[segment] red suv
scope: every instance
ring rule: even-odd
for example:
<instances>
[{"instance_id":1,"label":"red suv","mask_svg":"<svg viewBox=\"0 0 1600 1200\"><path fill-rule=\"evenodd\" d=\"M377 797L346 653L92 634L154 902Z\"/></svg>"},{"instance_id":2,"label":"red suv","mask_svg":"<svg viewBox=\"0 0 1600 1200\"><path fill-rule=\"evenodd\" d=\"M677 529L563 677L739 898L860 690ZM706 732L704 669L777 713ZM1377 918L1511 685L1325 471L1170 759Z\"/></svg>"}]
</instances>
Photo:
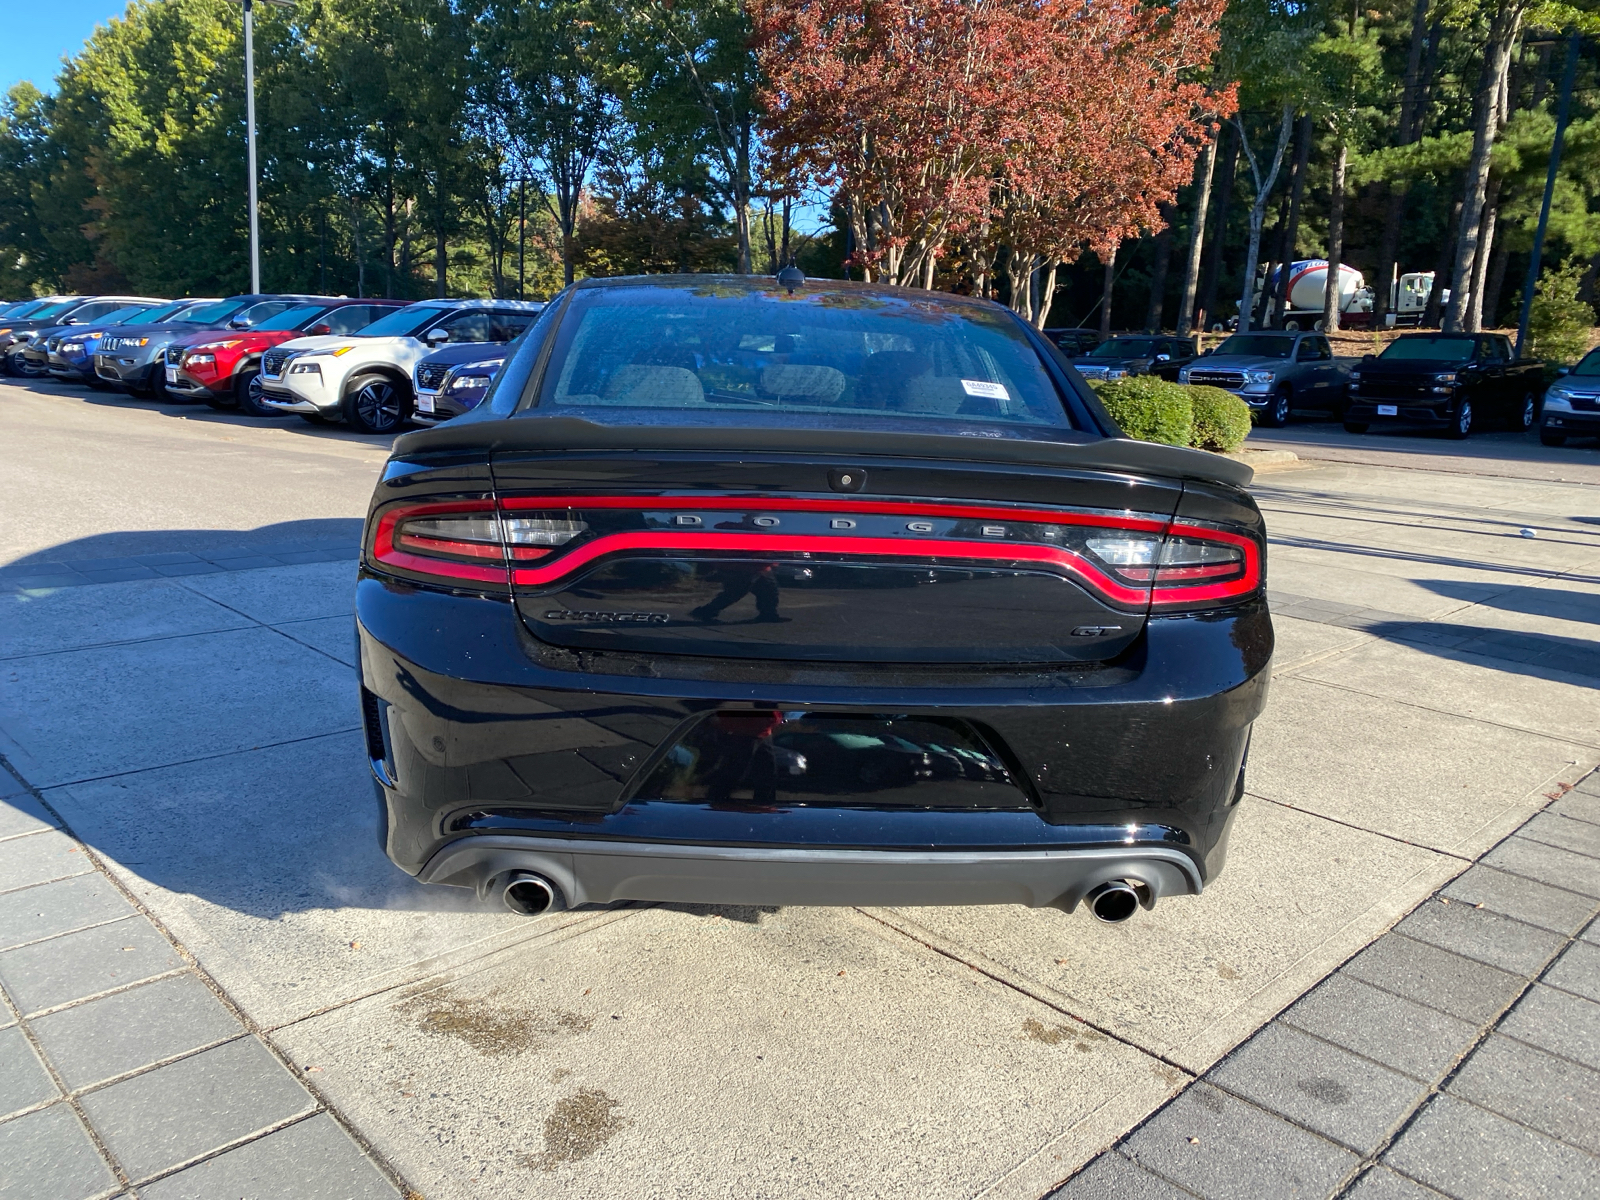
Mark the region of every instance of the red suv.
<instances>
[{"instance_id":1,"label":"red suv","mask_svg":"<svg viewBox=\"0 0 1600 1200\"><path fill-rule=\"evenodd\" d=\"M165 387L170 394L201 400L217 409L236 408L251 416L279 415L261 403L259 379L260 359L264 351L284 341L308 335L351 335L386 312L406 304L401 300L330 298L309 298L248 329L195 333L175 340L166 350L164 363Z\"/></svg>"}]
</instances>

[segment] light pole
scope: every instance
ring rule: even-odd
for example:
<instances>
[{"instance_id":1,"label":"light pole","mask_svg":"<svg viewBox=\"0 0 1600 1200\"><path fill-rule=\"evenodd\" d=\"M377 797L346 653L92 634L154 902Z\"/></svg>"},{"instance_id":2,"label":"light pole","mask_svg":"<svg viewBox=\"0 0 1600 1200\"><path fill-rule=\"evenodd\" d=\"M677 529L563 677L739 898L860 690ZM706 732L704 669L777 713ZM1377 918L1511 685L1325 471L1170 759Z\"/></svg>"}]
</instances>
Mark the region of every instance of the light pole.
<instances>
[{"instance_id":1,"label":"light pole","mask_svg":"<svg viewBox=\"0 0 1600 1200\"><path fill-rule=\"evenodd\" d=\"M256 133L254 85L253 50L253 0L241 0L243 12L246 90L249 226L251 289L252 294L260 294L260 249L259 242ZM294 0L263 0L263 2L286 8L294 8Z\"/></svg>"}]
</instances>

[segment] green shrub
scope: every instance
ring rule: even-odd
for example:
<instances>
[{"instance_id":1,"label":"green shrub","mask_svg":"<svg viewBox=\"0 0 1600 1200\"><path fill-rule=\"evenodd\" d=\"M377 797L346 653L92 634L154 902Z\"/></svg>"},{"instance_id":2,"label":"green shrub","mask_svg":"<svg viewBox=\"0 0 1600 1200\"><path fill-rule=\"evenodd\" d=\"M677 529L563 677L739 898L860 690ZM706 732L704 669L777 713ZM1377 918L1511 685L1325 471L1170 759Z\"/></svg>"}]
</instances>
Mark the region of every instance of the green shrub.
<instances>
[{"instance_id":1,"label":"green shrub","mask_svg":"<svg viewBox=\"0 0 1600 1200\"><path fill-rule=\"evenodd\" d=\"M1193 405L1186 388L1151 376L1138 376L1111 381L1091 382L1102 403L1127 437L1177 446L1189 446L1192 442L1195 423Z\"/></svg>"},{"instance_id":2,"label":"green shrub","mask_svg":"<svg viewBox=\"0 0 1600 1200\"><path fill-rule=\"evenodd\" d=\"M1571 365L1586 352L1595 318L1594 309L1579 298L1582 267L1575 265L1567 268L1553 268L1543 272L1530 309L1529 334L1529 354L1553 364Z\"/></svg>"},{"instance_id":3,"label":"green shrub","mask_svg":"<svg viewBox=\"0 0 1600 1200\"><path fill-rule=\"evenodd\" d=\"M1252 421L1248 405L1238 397L1220 388L1201 385L1185 385L1193 407L1193 429L1191 445L1208 450L1229 453L1239 450L1250 432Z\"/></svg>"}]
</instances>

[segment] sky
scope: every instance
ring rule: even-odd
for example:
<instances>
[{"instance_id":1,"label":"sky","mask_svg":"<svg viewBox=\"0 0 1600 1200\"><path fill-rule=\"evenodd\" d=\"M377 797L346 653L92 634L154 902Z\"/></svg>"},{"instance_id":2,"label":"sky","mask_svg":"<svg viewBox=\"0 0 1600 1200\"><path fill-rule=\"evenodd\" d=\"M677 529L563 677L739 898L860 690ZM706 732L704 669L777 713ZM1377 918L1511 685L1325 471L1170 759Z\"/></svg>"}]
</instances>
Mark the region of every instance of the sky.
<instances>
[{"instance_id":1,"label":"sky","mask_svg":"<svg viewBox=\"0 0 1600 1200\"><path fill-rule=\"evenodd\" d=\"M76 53L98 25L112 17L122 15L125 7L123 0L17 0L2 5L7 11L4 37L0 39L0 93L22 80L29 80L42 90L52 90L62 57Z\"/></svg>"}]
</instances>

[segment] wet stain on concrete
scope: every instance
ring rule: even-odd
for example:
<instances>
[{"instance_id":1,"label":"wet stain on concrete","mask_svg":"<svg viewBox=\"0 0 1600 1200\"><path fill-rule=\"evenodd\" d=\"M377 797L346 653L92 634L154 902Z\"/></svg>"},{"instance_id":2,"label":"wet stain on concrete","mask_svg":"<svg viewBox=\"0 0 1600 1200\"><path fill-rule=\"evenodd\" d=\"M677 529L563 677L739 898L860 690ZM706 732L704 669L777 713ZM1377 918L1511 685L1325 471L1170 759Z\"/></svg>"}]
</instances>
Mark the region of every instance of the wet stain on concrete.
<instances>
[{"instance_id":1,"label":"wet stain on concrete","mask_svg":"<svg viewBox=\"0 0 1600 1200\"><path fill-rule=\"evenodd\" d=\"M582 1088L575 1095L561 1099L544 1123L545 1152L539 1156L523 1155L519 1160L524 1166L552 1172L559 1166L587 1159L603 1147L618 1132L630 1123L616 1113L621 1104L599 1089Z\"/></svg>"},{"instance_id":2,"label":"wet stain on concrete","mask_svg":"<svg viewBox=\"0 0 1600 1200\"><path fill-rule=\"evenodd\" d=\"M559 1008L537 1013L494 996L471 997L452 994L447 990L438 990L411 997L396 1005L394 1010L412 1021L422 1032L459 1039L485 1056L508 1056L539 1049L552 1037L581 1034L592 1028L593 1018Z\"/></svg>"},{"instance_id":3,"label":"wet stain on concrete","mask_svg":"<svg viewBox=\"0 0 1600 1200\"><path fill-rule=\"evenodd\" d=\"M1315 1099L1333 1105L1343 1105L1351 1099L1348 1087L1333 1079L1324 1077L1313 1077L1297 1081L1296 1085L1298 1089Z\"/></svg>"},{"instance_id":4,"label":"wet stain on concrete","mask_svg":"<svg viewBox=\"0 0 1600 1200\"><path fill-rule=\"evenodd\" d=\"M1074 1027L1065 1025L1046 1025L1031 1016L1023 1021L1022 1031L1029 1039L1053 1046L1065 1043L1073 1045L1079 1052L1091 1052L1096 1044L1106 1036L1085 1026Z\"/></svg>"}]
</instances>

